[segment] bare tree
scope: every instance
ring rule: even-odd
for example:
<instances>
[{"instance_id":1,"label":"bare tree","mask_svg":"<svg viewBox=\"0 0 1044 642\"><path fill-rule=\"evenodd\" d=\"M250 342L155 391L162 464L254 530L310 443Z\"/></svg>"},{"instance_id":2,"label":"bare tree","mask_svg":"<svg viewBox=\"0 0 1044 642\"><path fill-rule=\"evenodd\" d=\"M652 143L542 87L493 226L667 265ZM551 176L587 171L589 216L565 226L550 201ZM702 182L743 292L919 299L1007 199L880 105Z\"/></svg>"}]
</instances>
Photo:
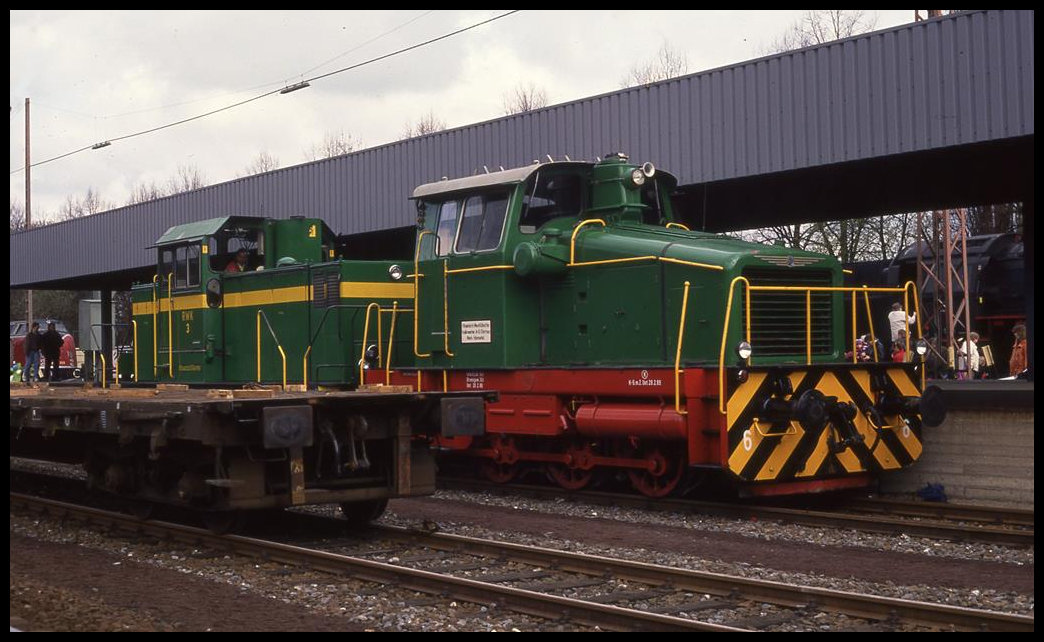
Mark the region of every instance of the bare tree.
<instances>
[{"instance_id":1,"label":"bare tree","mask_svg":"<svg viewBox=\"0 0 1044 642\"><path fill-rule=\"evenodd\" d=\"M757 242L778 245L803 250L808 248L810 240L809 225L798 223L790 225L780 225L743 231L738 234L743 238Z\"/></svg>"},{"instance_id":2,"label":"bare tree","mask_svg":"<svg viewBox=\"0 0 1044 642\"><path fill-rule=\"evenodd\" d=\"M434 113L429 111L427 115L423 117L415 124L407 123L401 136L400 140L421 136L437 132L446 129L446 123L434 115Z\"/></svg>"},{"instance_id":3,"label":"bare tree","mask_svg":"<svg viewBox=\"0 0 1044 642\"><path fill-rule=\"evenodd\" d=\"M70 220L91 215L114 208L115 205L102 199L98 193L93 190L93 188L89 188L86 194L83 198L72 196L67 196L65 201L59 209L58 216L60 220Z\"/></svg>"},{"instance_id":4,"label":"bare tree","mask_svg":"<svg viewBox=\"0 0 1044 642\"><path fill-rule=\"evenodd\" d=\"M341 130L335 133L327 133L322 143L313 145L310 150L305 150L305 156L307 160L313 161L342 155L350 153L363 146L361 140Z\"/></svg>"},{"instance_id":5,"label":"bare tree","mask_svg":"<svg viewBox=\"0 0 1044 642\"><path fill-rule=\"evenodd\" d=\"M165 190L154 182L149 184L141 183L135 184L132 188L126 204L131 205L143 203L161 198L167 195Z\"/></svg>"},{"instance_id":6,"label":"bare tree","mask_svg":"<svg viewBox=\"0 0 1044 642\"><path fill-rule=\"evenodd\" d=\"M503 96L504 111L505 115L510 115L535 110L546 106L548 102L546 91L537 87L532 82L528 85L520 84L512 91Z\"/></svg>"},{"instance_id":7,"label":"bare tree","mask_svg":"<svg viewBox=\"0 0 1044 642\"><path fill-rule=\"evenodd\" d=\"M876 25L876 17L866 15L864 11L838 10L810 10L783 34L764 49L763 54L777 53L824 43L873 30Z\"/></svg>"},{"instance_id":8,"label":"bare tree","mask_svg":"<svg viewBox=\"0 0 1044 642\"><path fill-rule=\"evenodd\" d=\"M168 195L190 191L204 187L208 184L205 178L198 168L190 166L179 165L177 171L176 175L168 180Z\"/></svg>"},{"instance_id":9,"label":"bare tree","mask_svg":"<svg viewBox=\"0 0 1044 642\"><path fill-rule=\"evenodd\" d=\"M280 164L276 158L266 151L261 151L255 158L245 169L243 176L248 176L268 172L279 168Z\"/></svg>"},{"instance_id":10,"label":"bare tree","mask_svg":"<svg viewBox=\"0 0 1044 642\"><path fill-rule=\"evenodd\" d=\"M13 233L26 229L25 212L24 204L19 200L13 198L10 202L10 232Z\"/></svg>"},{"instance_id":11,"label":"bare tree","mask_svg":"<svg viewBox=\"0 0 1044 642\"><path fill-rule=\"evenodd\" d=\"M688 72L688 65L687 56L682 52L678 51L665 41L652 60L644 64L634 66L626 77L622 79L621 84L623 88L648 84L683 75Z\"/></svg>"},{"instance_id":12,"label":"bare tree","mask_svg":"<svg viewBox=\"0 0 1044 642\"><path fill-rule=\"evenodd\" d=\"M966 217L969 235L993 234L1015 232L1022 232L1023 203L1007 203L984 206L975 206L967 208Z\"/></svg>"}]
</instances>

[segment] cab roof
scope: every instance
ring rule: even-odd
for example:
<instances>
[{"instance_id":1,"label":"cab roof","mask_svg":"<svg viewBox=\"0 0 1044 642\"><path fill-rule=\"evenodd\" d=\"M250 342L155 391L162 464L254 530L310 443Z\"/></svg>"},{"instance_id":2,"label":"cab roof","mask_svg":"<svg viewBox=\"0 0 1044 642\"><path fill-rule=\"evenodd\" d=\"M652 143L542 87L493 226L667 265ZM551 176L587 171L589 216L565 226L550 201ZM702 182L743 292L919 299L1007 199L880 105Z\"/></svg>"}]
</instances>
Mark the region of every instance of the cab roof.
<instances>
[{"instance_id":1,"label":"cab roof","mask_svg":"<svg viewBox=\"0 0 1044 642\"><path fill-rule=\"evenodd\" d=\"M413 192L411 198L416 199L428 197L435 195L488 187L516 184L525 181L534 173L542 168L555 167L592 167L593 163L576 161L555 161L557 162L537 163L526 166L481 174L451 180L447 179L418 186Z\"/></svg>"},{"instance_id":2,"label":"cab roof","mask_svg":"<svg viewBox=\"0 0 1044 642\"><path fill-rule=\"evenodd\" d=\"M228 216L215 218L170 227L151 247L156 247L211 236L222 230L230 224L249 224L256 226L265 220L259 217Z\"/></svg>"}]
</instances>

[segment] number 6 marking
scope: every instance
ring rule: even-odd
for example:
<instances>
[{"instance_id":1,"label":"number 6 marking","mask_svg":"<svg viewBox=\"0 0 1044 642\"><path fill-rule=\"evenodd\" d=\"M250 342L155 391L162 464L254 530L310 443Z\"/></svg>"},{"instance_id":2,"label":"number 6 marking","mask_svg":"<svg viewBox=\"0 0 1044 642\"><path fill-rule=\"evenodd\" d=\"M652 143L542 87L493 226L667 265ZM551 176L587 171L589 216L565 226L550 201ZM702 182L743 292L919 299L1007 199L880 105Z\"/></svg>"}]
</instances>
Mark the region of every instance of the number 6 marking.
<instances>
[{"instance_id":1,"label":"number 6 marking","mask_svg":"<svg viewBox=\"0 0 1044 642\"><path fill-rule=\"evenodd\" d=\"M752 450L753 444L751 429L746 429L743 434L743 445L744 449L748 451Z\"/></svg>"}]
</instances>

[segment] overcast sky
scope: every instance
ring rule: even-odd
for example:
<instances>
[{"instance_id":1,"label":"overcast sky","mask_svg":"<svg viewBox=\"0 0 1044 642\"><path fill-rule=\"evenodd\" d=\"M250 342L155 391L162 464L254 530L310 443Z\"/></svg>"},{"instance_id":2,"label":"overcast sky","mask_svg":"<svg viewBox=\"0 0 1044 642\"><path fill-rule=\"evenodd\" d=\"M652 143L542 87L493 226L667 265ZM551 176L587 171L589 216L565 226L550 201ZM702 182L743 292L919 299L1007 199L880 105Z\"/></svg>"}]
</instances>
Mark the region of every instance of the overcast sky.
<instances>
[{"instance_id":1,"label":"overcast sky","mask_svg":"<svg viewBox=\"0 0 1044 642\"><path fill-rule=\"evenodd\" d=\"M136 185L164 184L184 166L198 170L209 185L243 176L262 152L287 167L308 161L307 152L329 135L342 132L368 148L399 140L408 126L431 114L452 128L504 116L504 98L520 85L532 85L545 91L550 105L617 90L634 66L650 62L664 44L686 59L690 74L759 57L806 12L802 11L523 11L387 59L315 80L309 88L283 95L276 93L215 114L31 167L33 221L52 217L68 197L81 198L92 188L108 204L123 206ZM398 51L507 13L498 11L11 11L10 138L11 201L25 203L25 99L30 98L32 163L220 109L293 84ZM913 21L913 10L864 12L881 29Z\"/></svg>"}]
</instances>

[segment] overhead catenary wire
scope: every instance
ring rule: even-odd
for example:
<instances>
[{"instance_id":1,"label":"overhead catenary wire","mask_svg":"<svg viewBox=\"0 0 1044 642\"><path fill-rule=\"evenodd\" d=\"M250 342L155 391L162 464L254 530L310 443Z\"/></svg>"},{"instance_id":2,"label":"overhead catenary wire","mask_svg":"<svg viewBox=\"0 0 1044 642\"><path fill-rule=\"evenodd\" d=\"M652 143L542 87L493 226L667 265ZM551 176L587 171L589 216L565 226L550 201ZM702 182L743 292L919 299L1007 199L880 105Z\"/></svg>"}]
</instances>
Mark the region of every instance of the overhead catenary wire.
<instances>
[{"instance_id":1,"label":"overhead catenary wire","mask_svg":"<svg viewBox=\"0 0 1044 642\"><path fill-rule=\"evenodd\" d=\"M137 137L197 120L256 101L271 95L283 93L284 88L278 88L238 102L194 116L126 135L109 138L104 141L88 145L29 165L29 167L35 167L59 160L81 152L106 146L104 143L110 143ZM365 66L444 40L514 14L521 10L512 10L505 13L422 42L352 65L302 80L294 85L309 83ZM10 172L11 176L25 170L26 165Z\"/></svg>"}]
</instances>

